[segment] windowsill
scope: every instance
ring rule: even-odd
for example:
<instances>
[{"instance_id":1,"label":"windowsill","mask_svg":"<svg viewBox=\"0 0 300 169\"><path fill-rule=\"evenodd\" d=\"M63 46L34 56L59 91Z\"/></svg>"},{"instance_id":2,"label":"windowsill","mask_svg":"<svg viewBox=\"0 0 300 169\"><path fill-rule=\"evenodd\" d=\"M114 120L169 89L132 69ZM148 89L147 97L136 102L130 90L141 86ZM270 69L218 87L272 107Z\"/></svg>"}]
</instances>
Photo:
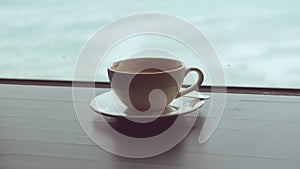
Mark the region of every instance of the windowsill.
<instances>
[{"instance_id":1,"label":"windowsill","mask_svg":"<svg viewBox=\"0 0 300 169\"><path fill-rule=\"evenodd\" d=\"M180 168L193 168L197 167L233 169L238 168L253 168L255 164L269 168L299 168L300 164L299 138L300 118L300 103L299 90L279 89L266 89L229 87L226 96L226 104L221 122L212 137L204 144L198 144L197 139L210 107L209 101L200 109L194 127L182 142L169 151L157 157L144 159L133 159L118 157L105 151L94 144L80 126L74 109L71 86L72 82L16 80L1 80L0 89L0 168L24 168L37 169L42 167L49 168L97 168L101 167L106 168L147 168L172 169L176 166ZM80 100L85 111L99 117L88 106L90 100ZM109 84L99 82L97 92L101 93L108 90ZM206 86L200 89L209 91L210 87ZM275 95L267 95L266 91L270 93ZM117 140L111 144L118 144Z\"/></svg>"}]
</instances>

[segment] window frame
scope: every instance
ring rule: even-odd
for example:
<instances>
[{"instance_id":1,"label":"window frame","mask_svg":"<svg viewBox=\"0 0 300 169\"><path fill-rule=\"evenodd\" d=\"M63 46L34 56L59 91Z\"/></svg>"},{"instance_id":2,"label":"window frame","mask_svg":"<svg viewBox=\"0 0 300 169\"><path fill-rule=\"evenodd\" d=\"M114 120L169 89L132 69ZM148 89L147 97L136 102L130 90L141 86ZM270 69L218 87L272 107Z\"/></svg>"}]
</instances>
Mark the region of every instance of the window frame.
<instances>
[{"instance_id":1,"label":"window frame","mask_svg":"<svg viewBox=\"0 0 300 169\"><path fill-rule=\"evenodd\" d=\"M220 89L224 89L224 87L226 87L226 93L254 94L269 95L283 95L296 96L300 96L300 89L292 88L282 88L260 87L250 87L230 86L211 86L206 85L199 87L199 91L204 92L212 92L212 87L214 90L214 92L224 92L224 90L217 90ZM71 87L74 81L66 80L50 80L30 79L26 79L0 78L0 84L24 85L50 86ZM110 83L108 82L104 82L96 81L98 82L84 81L76 81L76 86L79 87L87 87L106 88L110 88ZM184 85L185 88L188 85Z\"/></svg>"}]
</instances>

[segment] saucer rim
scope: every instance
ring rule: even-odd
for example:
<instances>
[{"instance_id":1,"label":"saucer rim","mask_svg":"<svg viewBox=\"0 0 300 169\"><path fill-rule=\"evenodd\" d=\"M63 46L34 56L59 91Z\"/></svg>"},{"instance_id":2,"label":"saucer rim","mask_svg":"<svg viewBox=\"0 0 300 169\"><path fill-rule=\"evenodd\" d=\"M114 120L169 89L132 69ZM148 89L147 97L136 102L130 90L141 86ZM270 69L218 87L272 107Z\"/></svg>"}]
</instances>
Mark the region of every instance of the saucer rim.
<instances>
[{"instance_id":1,"label":"saucer rim","mask_svg":"<svg viewBox=\"0 0 300 169\"><path fill-rule=\"evenodd\" d=\"M179 113L173 114L167 113L169 114L165 114L158 116L134 116L118 114L119 115L114 114L110 114L106 112L101 112L103 111L98 110L91 105L93 104L91 103L96 102L97 98L103 96L101 95L112 93L112 91L107 91L109 92L105 92L98 95L91 100L89 105L91 109L95 112L100 115L103 115L108 117L119 118L165 118L177 116L183 115L194 112L195 111L199 109L205 104L205 100L201 99L200 98L198 103L197 103L192 107L186 111L180 111ZM185 96L182 96L178 98L181 98ZM187 96L186 98L188 98Z\"/></svg>"}]
</instances>

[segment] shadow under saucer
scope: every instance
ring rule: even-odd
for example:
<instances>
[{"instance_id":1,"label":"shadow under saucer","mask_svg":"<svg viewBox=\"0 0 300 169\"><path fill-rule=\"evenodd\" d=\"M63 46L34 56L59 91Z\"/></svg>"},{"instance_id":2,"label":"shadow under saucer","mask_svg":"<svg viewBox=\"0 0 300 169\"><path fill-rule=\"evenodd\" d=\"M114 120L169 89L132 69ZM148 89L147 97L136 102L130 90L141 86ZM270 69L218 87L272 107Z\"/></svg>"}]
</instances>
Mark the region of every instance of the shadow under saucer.
<instances>
[{"instance_id":1,"label":"shadow under saucer","mask_svg":"<svg viewBox=\"0 0 300 169\"><path fill-rule=\"evenodd\" d=\"M124 117L113 117L115 118L103 116L105 117L104 118L112 128L113 128L120 133L130 137L137 138L146 138L155 136L160 134L167 130L170 126L174 123L178 116L164 117L160 117L150 122L144 123L133 121Z\"/></svg>"}]
</instances>

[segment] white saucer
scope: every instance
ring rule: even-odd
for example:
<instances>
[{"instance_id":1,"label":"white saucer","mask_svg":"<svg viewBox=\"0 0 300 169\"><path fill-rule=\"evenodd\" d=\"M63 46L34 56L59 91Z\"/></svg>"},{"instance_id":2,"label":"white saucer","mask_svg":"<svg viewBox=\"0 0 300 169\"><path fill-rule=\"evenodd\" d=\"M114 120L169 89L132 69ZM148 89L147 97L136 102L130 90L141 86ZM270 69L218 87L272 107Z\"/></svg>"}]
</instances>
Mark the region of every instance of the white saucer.
<instances>
[{"instance_id":1,"label":"white saucer","mask_svg":"<svg viewBox=\"0 0 300 169\"><path fill-rule=\"evenodd\" d=\"M182 115L193 112L200 108L204 105L205 101L200 99L194 98L184 97L184 96L173 100L170 104L165 111L158 116L159 115L133 115L127 112L131 112L123 105L119 105L122 103L119 101L114 100L117 99L113 94L111 91L99 95L96 97L90 102L90 106L96 113L101 114L106 116L115 117L136 118L145 118L170 117L175 116Z\"/></svg>"}]
</instances>

